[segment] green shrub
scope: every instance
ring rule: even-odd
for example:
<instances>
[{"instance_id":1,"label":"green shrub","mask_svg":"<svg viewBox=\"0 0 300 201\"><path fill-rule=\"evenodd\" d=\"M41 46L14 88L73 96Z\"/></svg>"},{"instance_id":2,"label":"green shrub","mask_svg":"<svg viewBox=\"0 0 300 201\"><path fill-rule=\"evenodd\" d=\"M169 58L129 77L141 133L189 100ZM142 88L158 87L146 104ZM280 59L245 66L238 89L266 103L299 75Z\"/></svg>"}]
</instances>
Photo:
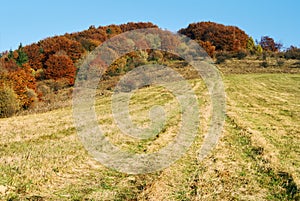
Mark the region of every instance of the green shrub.
<instances>
[{"instance_id":1,"label":"green shrub","mask_svg":"<svg viewBox=\"0 0 300 201\"><path fill-rule=\"evenodd\" d=\"M10 88L5 86L0 88L0 118L7 117L9 117L15 114L19 109L19 103L16 93Z\"/></svg>"}]
</instances>

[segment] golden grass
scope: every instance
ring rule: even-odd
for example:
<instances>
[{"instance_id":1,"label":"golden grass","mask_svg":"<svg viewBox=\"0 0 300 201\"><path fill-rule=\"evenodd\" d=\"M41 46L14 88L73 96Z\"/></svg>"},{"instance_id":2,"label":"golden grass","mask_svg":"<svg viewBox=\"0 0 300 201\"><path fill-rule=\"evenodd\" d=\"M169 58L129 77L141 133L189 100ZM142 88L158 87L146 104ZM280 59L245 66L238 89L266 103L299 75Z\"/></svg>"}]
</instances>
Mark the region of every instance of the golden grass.
<instances>
[{"instance_id":1,"label":"golden grass","mask_svg":"<svg viewBox=\"0 0 300 201\"><path fill-rule=\"evenodd\" d=\"M0 200L124 200L281 200L296 199L299 194L299 190L293 194L291 178L299 189L300 168L300 162L299 158L300 146L299 124L300 120L300 74L268 74L256 75L247 74L224 76L227 95L227 117L223 135L218 144L211 154L202 161L197 161L197 152L201 145L210 117L209 99L203 83L198 80L190 80L191 84L198 93L201 116L201 123L198 136L194 143L185 155L170 167L155 173L143 175L128 175L106 168L91 157L83 147L76 134L71 107L67 107L44 113L0 119ZM179 112L174 97L159 87L142 88L134 94L130 105L132 118L136 124L146 126L149 121L148 116L149 106L159 103L167 110L167 129L153 141L144 141L140 142L121 134L118 128L114 123L111 111L111 93L99 97L96 104L96 109L99 121L111 142L124 149L139 153L143 152L150 153L164 146L170 141L178 128ZM291 177L285 177L281 175L290 175ZM167 95L161 96L161 92Z\"/></svg>"}]
</instances>

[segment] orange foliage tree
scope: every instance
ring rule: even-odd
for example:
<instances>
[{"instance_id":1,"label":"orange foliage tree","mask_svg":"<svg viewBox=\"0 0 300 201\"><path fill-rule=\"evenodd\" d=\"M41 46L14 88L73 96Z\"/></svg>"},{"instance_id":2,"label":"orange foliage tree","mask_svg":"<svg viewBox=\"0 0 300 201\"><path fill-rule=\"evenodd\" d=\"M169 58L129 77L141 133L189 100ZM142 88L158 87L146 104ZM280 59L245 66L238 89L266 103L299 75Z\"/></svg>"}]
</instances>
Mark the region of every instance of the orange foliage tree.
<instances>
[{"instance_id":1,"label":"orange foliage tree","mask_svg":"<svg viewBox=\"0 0 300 201\"><path fill-rule=\"evenodd\" d=\"M208 41L214 46L215 46L216 51L237 51L241 49L246 49L247 39L248 41L249 36L242 30L237 27L233 26L227 26L220 24L219 24L212 22L198 22L200 23L195 23L189 24L188 28L180 29L178 32L187 36L194 40L203 41L205 42Z\"/></svg>"},{"instance_id":2,"label":"orange foliage tree","mask_svg":"<svg viewBox=\"0 0 300 201\"><path fill-rule=\"evenodd\" d=\"M35 70L41 69L43 67L43 63L45 56L42 49L38 44L35 43L24 47L24 52L27 54L28 58L28 62L31 68Z\"/></svg>"},{"instance_id":3,"label":"orange foliage tree","mask_svg":"<svg viewBox=\"0 0 300 201\"><path fill-rule=\"evenodd\" d=\"M29 107L34 103L36 96L35 92L36 88L36 81L32 73L30 66L26 63L19 67L13 59L9 59L6 57L0 59L0 66L1 70L0 83L2 85L7 85L7 86L12 88L16 94L21 106L24 108L28 108Z\"/></svg>"},{"instance_id":4,"label":"orange foliage tree","mask_svg":"<svg viewBox=\"0 0 300 201\"><path fill-rule=\"evenodd\" d=\"M24 69L20 68L17 71L11 72L8 74L8 78L9 78L13 87L13 89L16 93L18 95L18 99L20 100L21 105L23 108L27 108L31 106L34 102L36 98L35 89L36 91L36 84L34 76L33 76Z\"/></svg>"},{"instance_id":5,"label":"orange foliage tree","mask_svg":"<svg viewBox=\"0 0 300 201\"><path fill-rule=\"evenodd\" d=\"M74 83L76 72L76 68L74 64L82 58L86 51L91 51L93 50L107 39L123 32L143 28L157 28L157 26L148 22L144 23L140 22L138 23L130 23L119 25L99 26L98 28L92 26L87 30L80 32L68 34L61 36L50 37L33 44L24 47L20 44L19 48L14 51L9 51L0 54L0 84L7 85L14 90L18 97L20 104L23 108L28 108L34 103L36 96L36 77L41 80L48 79L59 80L63 79L71 85L75 84ZM123 67L125 66L127 60L119 60L118 66L121 62ZM96 64L92 64L92 68L99 68L97 61ZM142 39L138 46L145 46ZM103 58L99 58L101 63Z\"/></svg>"},{"instance_id":6,"label":"orange foliage tree","mask_svg":"<svg viewBox=\"0 0 300 201\"><path fill-rule=\"evenodd\" d=\"M47 58L51 55L52 55L59 52L63 52L67 54L72 60L74 62L78 61L81 57L83 55L84 51L80 43L74 40L72 40L64 36L55 36L57 37L48 38L39 42L41 49L46 57Z\"/></svg>"},{"instance_id":7,"label":"orange foliage tree","mask_svg":"<svg viewBox=\"0 0 300 201\"><path fill-rule=\"evenodd\" d=\"M44 71L46 79L52 79L56 80L63 79L67 79L70 85L73 85L75 80L76 68L71 58L67 55L59 54L54 54L56 55L51 55L47 61L46 60L45 66L46 66Z\"/></svg>"},{"instance_id":8,"label":"orange foliage tree","mask_svg":"<svg viewBox=\"0 0 300 201\"><path fill-rule=\"evenodd\" d=\"M215 52L215 46L214 46L210 43L212 42L206 41L205 42L200 40L201 41L197 41L200 45L207 53L210 57L213 57Z\"/></svg>"},{"instance_id":9,"label":"orange foliage tree","mask_svg":"<svg viewBox=\"0 0 300 201\"><path fill-rule=\"evenodd\" d=\"M121 24L120 27L123 32L139 29L154 28L158 28L158 26L153 24L154 23L148 22L140 22L136 23L130 22L126 24Z\"/></svg>"}]
</instances>

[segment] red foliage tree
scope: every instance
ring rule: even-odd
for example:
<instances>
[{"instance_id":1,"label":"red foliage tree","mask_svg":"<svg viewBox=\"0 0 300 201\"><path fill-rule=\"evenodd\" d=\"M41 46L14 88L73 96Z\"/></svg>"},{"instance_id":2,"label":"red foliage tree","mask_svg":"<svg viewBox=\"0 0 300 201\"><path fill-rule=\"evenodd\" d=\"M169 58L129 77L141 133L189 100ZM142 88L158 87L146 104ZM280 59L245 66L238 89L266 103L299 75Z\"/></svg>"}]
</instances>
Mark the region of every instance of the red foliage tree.
<instances>
[{"instance_id":1,"label":"red foliage tree","mask_svg":"<svg viewBox=\"0 0 300 201\"><path fill-rule=\"evenodd\" d=\"M123 32L139 29L154 28L158 28L158 26L153 24L154 23L148 22L140 22L136 23L130 22L126 24L121 24L120 27Z\"/></svg>"},{"instance_id":2,"label":"red foliage tree","mask_svg":"<svg viewBox=\"0 0 300 201\"><path fill-rule=\"evenodd\" d=\"M237 27L233 26L227 26L220 24L219 24L212 22L201 22L199 23L194 23L190 24L187 28L182 29L178 31L181 34L183 34L191 38L191 39L203 41L205 42L208 41L214 46L217 51L236 51L242 49L246 49L246 46L248 38L249 38L247 34L242 30Z\"/></svg>"},{"instance_id":3,"label":"red foliage tree","mask_svg":"<svg viewBox=\"0 0 300 201\"><path fill-rule=\"evenodd\" d=\"M93 50L94 49L90 49L89 50L90 46L83 43L91 42L99 45L106 40L107 40L107 37L106 28L104 27L95 28L95 26L89 26L91 27L87 30L86 30L79 32L68 34L65 35L67 38L75 40L81 43L84 48L89 51Z\"/></svg>"},{"instance_id":4,"label":"red foliage tree","mask_svg":"<svg viewBox=\"0 0 300 201\"><path fill-rule=\"evenodd\" d=\"M43 62L45 57L42 49L38 44L35 43L24 47L24 52L27 54L28 58L28 62L32 69L37 70L42 68L43 66Z\"/></svg>"},{"instance_id":5,"label":"red foliage tree","mask_svg":"<svg viewBox=\"0 0 300 201\"><path fill-rule=\"evenodd\" d=\"M14 59L9 59L6 55L4 58L3 56L0 60L0 64L2 68L8 71L15 71L19 68Z\"/></svg>"},{"instance_id":6,"label":"red foliage tree","mask_svg":"<svg viewBox=\"0 0 300 201\"><path fill-rule=\"evenodd\" d=\"M59 52L65 52L73 61L74 62L78 61L81 57L83 55L84 51L80 43L74 40L72 40L64 36L55 36L57 37L48 38L39 42L39 44L47 59L49 56Z\"/></svg>"},{"instance_id":7,"label":"red foliage tree","mask_svg":"<svg viewBox=\"0 0 300 201\"><path fill-rule=\"evenodd\" d=\"M55 54L56 55L51 55L44 65L46 65L46 69L44 71L46 79L52 79L56 80L63 79L67 79L70 85L73 85L75 80L76 68L74 65L73 61L67 55L63 55Z\"/></svg>"}]
</instances>

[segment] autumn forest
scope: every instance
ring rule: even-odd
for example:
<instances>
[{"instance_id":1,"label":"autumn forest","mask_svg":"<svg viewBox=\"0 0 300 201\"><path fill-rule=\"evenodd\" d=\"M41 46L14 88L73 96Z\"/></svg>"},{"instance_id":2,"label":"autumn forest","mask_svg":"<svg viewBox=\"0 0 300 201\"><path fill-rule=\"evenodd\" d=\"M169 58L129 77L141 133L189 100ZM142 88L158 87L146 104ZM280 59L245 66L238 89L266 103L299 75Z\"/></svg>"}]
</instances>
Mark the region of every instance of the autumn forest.
<instances>
[{"instance_id":1,"label":"autumn forest","mask_svg":"<svg viewBox=\"0 0 300 201\"><path fill-rule=\"evenodd\" d=\"M91 26L86 30L74 33L69 33L59 36L50 37L29 45L23 46L21 42L18 49L4 52L0 54L0 117L7 117L12 115L19 111L26 110L34 107L37 102L45 101L44 97L53 86L60 87L58 86L70 87L74 85L75 77L81 62L86 55L106 40L114 36L127 31L144 28L159 28L150 22L145 23L141 22L135 23L131 22L126 24L94 27L96 26ZM300 49L296 47L292 46L284 50L282 49L283 45L272 38L268 36L262 36L260 40L256 41L244 31L235 26L227 26L211 22L190 23L186 28L179 29L178 33L185 35L199 43L216 62L220 63L228 57L235 57L242 58L248 55L255 55L259 56L269 54L277 55L279 57L287 59L291 58L296 59L300 59ZM106 76L111 77L116 75L126 67L131 65L130 69L134 68L135 64L140 58L140 53L132 53L131 58L137 58L136 61L128 60L122 63L118 63L107 70ZM167 56L157 51L148 50L144 52L148 60L158 60Z\"/></svg>"}]
</instances>

